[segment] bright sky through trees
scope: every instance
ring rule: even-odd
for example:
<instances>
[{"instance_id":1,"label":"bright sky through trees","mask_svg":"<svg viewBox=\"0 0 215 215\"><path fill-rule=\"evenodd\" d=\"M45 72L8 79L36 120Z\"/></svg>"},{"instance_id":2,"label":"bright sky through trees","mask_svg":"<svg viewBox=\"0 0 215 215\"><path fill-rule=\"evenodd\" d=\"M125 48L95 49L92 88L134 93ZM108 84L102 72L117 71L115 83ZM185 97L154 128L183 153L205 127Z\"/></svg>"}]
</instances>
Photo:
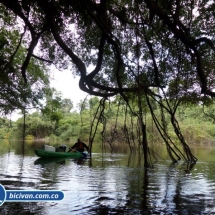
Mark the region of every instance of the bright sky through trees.
<instances>
[{"instance_id":1,"label":"bright sky through trees","mask_svg":"<svg viewBox=\"0 0 215 215\"><path fill-rule=\"evenodd\" d=\"M61 71L57 71L57 70L53 72L54 73L50 76L54 79L50 82L50 86L55 88L58 91L62 92L63 98L70 98L73 103L74 109L76 109L76 105L87 96L87 93L84 92L80 90L79 85L79 78L73 76L71 71L67 70Z\"/></svg>"},{"instance_id":2,"label":"bright sky through trees","mask_svg":"<svg viewBox=\"0 0 215 215\"><path fill-rule=\"evenodd\" d=\"M56 70L52 70L50 74L51 75L50 86L54 88L62 93L62 97L65 98L71 99L72 102L74 107L73 110L77 110L76 106L82 100L84 100L87 95L88 94L80 90L79 85L79 78L74 76L71 71L67 70L61 71ZM11 115L11 119L15 121L22 116L20 113L20 109L12 114Z\"/></svg>"}]
</instances>

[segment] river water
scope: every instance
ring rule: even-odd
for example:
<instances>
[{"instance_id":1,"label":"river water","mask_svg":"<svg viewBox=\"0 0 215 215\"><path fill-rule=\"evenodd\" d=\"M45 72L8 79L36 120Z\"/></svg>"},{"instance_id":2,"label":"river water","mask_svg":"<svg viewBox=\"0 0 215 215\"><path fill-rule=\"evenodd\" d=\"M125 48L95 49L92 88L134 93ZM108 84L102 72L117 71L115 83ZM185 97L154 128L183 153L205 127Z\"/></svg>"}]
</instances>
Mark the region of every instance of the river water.
<instances>
[{"instance_id":1,"label":"river water","mask_svg":"<svg viewBox=\"0 0 215 215\"><path fill-rule=\"evenodd\" d=\"M24 146L18 142L10 143L10 148L8 142L0 142L0 183L4 186L6 190L60 190L64 192L64 200L56 202L5 202L0 208L0 215L7 214L11 215L24 214L55 214L59 215L74 214L157 214L215 214L215 147L196 147L193 153L198 159L196 165L192 167L185 163L172 164L170 160L166 159L166 153L163 146L155 146L162 156L146 171L143 167L143 158L137 152L130 154L128 150L118 150L114 154L102 152L99 147L94 147L93 153L91 159L81 160L63 159L59 160L44 160L40 159L35 155L33 149L40 147L35 143L25 143Z\"/></svg>"}]
</instances>

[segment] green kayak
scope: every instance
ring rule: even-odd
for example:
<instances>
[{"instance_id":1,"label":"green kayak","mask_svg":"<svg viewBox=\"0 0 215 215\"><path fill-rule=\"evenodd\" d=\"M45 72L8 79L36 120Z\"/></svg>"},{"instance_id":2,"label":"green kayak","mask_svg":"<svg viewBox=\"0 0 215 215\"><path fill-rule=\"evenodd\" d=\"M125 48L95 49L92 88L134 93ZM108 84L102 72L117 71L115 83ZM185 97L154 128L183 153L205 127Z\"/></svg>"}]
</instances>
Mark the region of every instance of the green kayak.
<instances>
[{"instance_id":1,"label":"green kayak","mask_svg":"<svg viewBox=\"0 0 215 215\"><path fill-rule=\"evenodd\" d=\"M44 158L57 158L55 157L62 158L73 158L77 159L81 158L85 158L87 157L87 153L83 152L56 152L52 151L40 150L34 150L35 154L39 157Z\"/></svg>"}]
</instances>

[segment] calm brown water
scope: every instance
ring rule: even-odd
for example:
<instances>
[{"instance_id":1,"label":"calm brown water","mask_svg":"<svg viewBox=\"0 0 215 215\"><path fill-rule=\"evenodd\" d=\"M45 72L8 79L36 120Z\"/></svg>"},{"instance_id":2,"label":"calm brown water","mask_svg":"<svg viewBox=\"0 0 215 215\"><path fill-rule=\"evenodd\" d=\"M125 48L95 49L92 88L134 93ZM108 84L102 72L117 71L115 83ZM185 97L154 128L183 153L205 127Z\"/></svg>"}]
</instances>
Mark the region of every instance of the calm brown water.
<instances>
[{"instance_id":1,"label":"calm brown water","mask_svg":"<svg viewBox=\"0 0 215 215\"><path fill-rule=\"evenodd\" d=\"M195 149L194 153L199 158L197 163L190 172L187 164L181 163L173 165L170 160L161 160L154 163L153 167L145 171L141 157L137 153L130 156L126 151L113 154L108 153L104 154L99 149L99 147L95 147L91 160L80 160L78 161L70 159L46 161L39 159L34 154L33 149L38 147L36 144L25 143L23 154L23 148L18 142L12 144L9 152L7 142L0 142L0 182L7 190L15 190L19 189L24 190L62 190L65 196L63 200L58 202L5 202L0 208L0 214L55 214L59 215L72 214L193 214L215 214L215 148L201 148ZM165 156L165 150L161 147L159 150L164 158Z\"/></svg>"}]
</instances>

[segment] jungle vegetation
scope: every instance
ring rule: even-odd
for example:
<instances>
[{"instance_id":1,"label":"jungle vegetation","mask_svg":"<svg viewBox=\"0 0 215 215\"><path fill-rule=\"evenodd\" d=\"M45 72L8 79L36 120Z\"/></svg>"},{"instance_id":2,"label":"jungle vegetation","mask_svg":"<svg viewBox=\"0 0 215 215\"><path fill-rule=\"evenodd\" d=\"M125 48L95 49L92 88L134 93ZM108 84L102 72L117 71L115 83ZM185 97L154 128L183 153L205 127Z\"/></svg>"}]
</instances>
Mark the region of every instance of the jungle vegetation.
<instances>
[{"instance_id":1,"label":"jungle vegetation","mask_svg":"<svg viewBox=\"0 0 215 215\"><path fill-rule=\"evenodd\" d=\"M67 145L72 145L80 137L84 142L88 142L89 135L91 132L92 126L94 120L98 121L94 142L99 143L105 148L107 146L113 151L120 147L128 146L132 152L142 151L140 135L140 127L138 123L138 117L134 115L126 109L126 105L121 104L119 100L117 99L105 103L105 108L101 116L98 110L101 100L97 97L93 97L89 99L81 100L76 110L73 109L73 102L69 99L62 99L61 93L52 89L47 97L46 104L42 109L25 115L25 140L45 141L55 143L63 142ZM176 118L180 126L184 138L187 142L189 146L196 147L209 147L214 145L215 141L215 108L211 105L209 106L188 104L178 106L176 114ZM154 122L147 104L144 109L144 122L146 125L146 131L151 159L156 160L160 158L159 152L155 151L156 146L165 145L165 142L159 132ZM10 139L21 140L23 136L23 130L24 116L20 111L20 118L15 121L5 117L0 118L0 139ZM166 131L175 146L181 148L180 143L171 124L168 114L164 114ZM161 116L163 116L159 105L154 104L154 113L158 119L162 121Z\"/></svg>"},{"instance_id":2,"label":"jungle vegetation","mask_svg":"<svg viewBox=\"0 0 215 215\"><path fill-rule=\"evenodd\" d=\"M30 83L32 77L41 77L37 71L29 72L33 62L42 69L41 65L48 65L53 64L60 69L68 68L80 77L79 85L80 89L92 95L101 98L92 121L88 136L90 149L96 136L99 123L103 122L102 135L104 139L106 125L104 116L107 103L113 97L116 103L124 108L124 116L123 131L128 141L132 141L133 135L129 126L135 126L129 117L134 117L138 132L138 143L144 154L144 162L147 167L149 163L149 143L148 126L145 119L149 113L153 123L162 139L166 144L169 154L173 161L181 159L192 163L197 160L193 155L182 132L178 119L176 115L181 106L191 104L197 105L208 106L213 105L215 79L214 78L214 30L215 3L210 0L86 0L75 1L65 0L56 1L52 0L0 0L0 9L2 28L11 33L16 29L17 39L14 43L9 42L3 43L2 49L9 47L11 51L4 52L7 60L2 56L1 75L5 73L7 78L2 82L7 83L11 80L12 84L7 90L11 94L20 87L17 95L24 95L23 100L18 104L5 97L3 104L9 101L10 107L18 106L25 114L27 99L35 100L33 96L27 97L28 93L22 93L21 89L26 89ZM57 114L53 118L55 131L57 132L61 116ZM24 47L22 60L16 63L17 56L22 47ZM169 135L169 131L173 131L175 135L174 139ZM10 41L9 34L1 41ZM176 146L176 141L181 145L182 150ZM49 106L44 111L48 117ZM35 94L38 103L40 96ZM30 92L37 93L33 87ZM37 92L46 92L41 88ZM82 120L83 124L88 122Z\"/></svg>"}]
</instances>

